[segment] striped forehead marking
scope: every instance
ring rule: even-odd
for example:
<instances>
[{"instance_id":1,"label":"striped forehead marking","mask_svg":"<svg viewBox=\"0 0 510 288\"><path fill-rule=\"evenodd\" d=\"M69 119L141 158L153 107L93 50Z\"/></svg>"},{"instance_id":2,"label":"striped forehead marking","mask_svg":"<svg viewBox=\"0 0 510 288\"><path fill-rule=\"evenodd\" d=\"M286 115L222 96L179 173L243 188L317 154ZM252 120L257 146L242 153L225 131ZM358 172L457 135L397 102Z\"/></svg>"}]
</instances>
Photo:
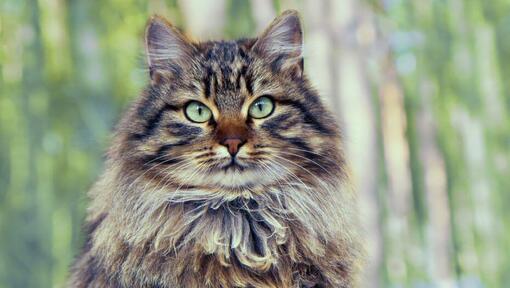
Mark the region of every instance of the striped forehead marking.
<instances>
[{"instance_id":1,"label":"striped forehead marking","mask_svg":"<svg viewBox=\"0 0 510 288\"><path fill-rule=\"evenodd\" d=\"M253 91L251 77L248 73L248 66L250 62L248 56L236 42L231 41L227 42L214 42L204 54L204 75L203 80L204 94L205 98L212 98L219 110L223 112L232 112L240 110L246 96L247 91L250 95Z\"/></svg>"}]
</instances>

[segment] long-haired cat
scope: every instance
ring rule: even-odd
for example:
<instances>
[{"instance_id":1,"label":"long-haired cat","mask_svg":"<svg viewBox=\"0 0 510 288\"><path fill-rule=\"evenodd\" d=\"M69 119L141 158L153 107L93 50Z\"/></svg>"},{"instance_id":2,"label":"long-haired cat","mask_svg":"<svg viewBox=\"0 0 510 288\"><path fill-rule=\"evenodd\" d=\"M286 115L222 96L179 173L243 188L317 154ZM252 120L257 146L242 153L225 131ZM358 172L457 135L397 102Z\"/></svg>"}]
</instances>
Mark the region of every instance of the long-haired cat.
<instances>
[{"instance_id":1,"label":"long-haired cat","mask_svg":"<svg viewBox=\"0 0 510 288\"><path fill-rule=\"evenodd\" d=\"M126 113L117 128L113 144L109 150L105 172L90 192L92 202L88 211L85 247L73 266L69 286L77 287L354 287L359 269L360 250L354 195L350 187L337 124L303 74L302 28L296 11L288 11L279 16L258 38L229 41L192 42L161 17L153 17L147 25L145 42L151 81L139 98Z\"/></svg>"}]
</instances>

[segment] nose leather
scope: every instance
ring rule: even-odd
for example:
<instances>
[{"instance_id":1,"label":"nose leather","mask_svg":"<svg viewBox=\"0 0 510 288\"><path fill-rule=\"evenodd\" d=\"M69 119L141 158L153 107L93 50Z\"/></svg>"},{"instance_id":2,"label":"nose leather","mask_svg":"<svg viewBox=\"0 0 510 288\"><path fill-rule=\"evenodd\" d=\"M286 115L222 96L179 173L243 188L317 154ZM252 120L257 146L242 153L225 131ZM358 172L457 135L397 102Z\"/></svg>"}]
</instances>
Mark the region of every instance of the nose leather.
<instances>
[{"instance_id":1,"label":"nose leather","mask_svg":"<svg viewBox=\"0 0 510 288\"><path fill-rule=\"evenodd\" d=\"M216 138L219 144L225 146L228 150L229 154L233 157L237 154L242 145L246 143L249 137L248 127L246 125L244 120L235 118L220 118L218 121L218 126L216 132Z\"/></svg>"},{"instance_id":2,"label":"nose leather","mask_svg":"<svg viewBox=\"0 0 510 288\"><path fill-rule=\"evenodd\" d=\"M226 146L231 156L235 156L239 150L239 148L246 142L240 138L226 138L221 141L222 146L223 145Z\"/></svg>"}]
</instances>

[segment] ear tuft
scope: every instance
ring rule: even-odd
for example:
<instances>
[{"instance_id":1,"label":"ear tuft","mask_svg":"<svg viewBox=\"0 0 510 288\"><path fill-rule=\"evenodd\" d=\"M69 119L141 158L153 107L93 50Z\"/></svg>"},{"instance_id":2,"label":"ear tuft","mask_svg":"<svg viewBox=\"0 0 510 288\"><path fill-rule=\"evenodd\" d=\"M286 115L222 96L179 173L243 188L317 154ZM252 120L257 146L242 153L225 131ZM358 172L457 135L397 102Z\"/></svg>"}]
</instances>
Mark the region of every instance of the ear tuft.
<instances>
[{"instance_id":1,"label":"ear tuft","mask_svg":"<svg viewBox=\"0 0 510 288\"><path fill-rule=\"evenodd\" d=\"M303 52L303 34L298 12L294 10L287 10L275 19L265 31L261 35L253 46L254 51L274 61L280 61L279 65L282 70L290 69L300 75L302 74Z\"/></svg>"},{"instance_id":2,"label":"ear tuft","mask_svg":"<svg viewBox=\"0 0 510 288\"><path fill-rule=\"evenodd\" d=\"M160 16L152 16L147 25L145 36L145 47L147 56L147 60L151 75L151 79L155 80L158 76L158 71L173 72L177 67L181 67L187 63L193 50L193 46L190 41L169 22L164 18Z\"/></svg>"}]
</instances>

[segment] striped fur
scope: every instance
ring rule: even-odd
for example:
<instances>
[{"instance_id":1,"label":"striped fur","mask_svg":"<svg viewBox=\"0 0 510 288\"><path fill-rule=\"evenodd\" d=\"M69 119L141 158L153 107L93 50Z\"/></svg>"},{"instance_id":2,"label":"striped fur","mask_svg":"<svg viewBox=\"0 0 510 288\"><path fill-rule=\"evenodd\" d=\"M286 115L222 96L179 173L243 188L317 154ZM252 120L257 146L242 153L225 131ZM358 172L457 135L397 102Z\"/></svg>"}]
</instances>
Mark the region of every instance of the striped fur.
<instances>
[{"instance_id":1,"label":"striped fur","mask_svg":"<svg viewBox=\"0 0 510 288\"><path fill-rule=\"evenodd\" d=\"M354 287L359 269L361 253L356 221L355 196L349 184L349 174L342 152L339 130L334 120L304 76L301 55L302 34L297 14L289 10L279 17L259 38L234 41L191 42L162 18L156 17L149 22L146 40L152 82L124 116L117 128L114 141L109 151L106 170L90 192L91 202L88 212L85 247L73 266L69 287ZM226 166L231 160L226 148L218 143L218 134L241 129L248 139L237 155L239 166ZM267 119L251 119L247 114L248 106L260 95L270 95L275 102L275 110ZM183 109L190 100L200 101L211 109L214 117L206 123L193 123L186 118Z\"/></svg>"}]
</instances>

